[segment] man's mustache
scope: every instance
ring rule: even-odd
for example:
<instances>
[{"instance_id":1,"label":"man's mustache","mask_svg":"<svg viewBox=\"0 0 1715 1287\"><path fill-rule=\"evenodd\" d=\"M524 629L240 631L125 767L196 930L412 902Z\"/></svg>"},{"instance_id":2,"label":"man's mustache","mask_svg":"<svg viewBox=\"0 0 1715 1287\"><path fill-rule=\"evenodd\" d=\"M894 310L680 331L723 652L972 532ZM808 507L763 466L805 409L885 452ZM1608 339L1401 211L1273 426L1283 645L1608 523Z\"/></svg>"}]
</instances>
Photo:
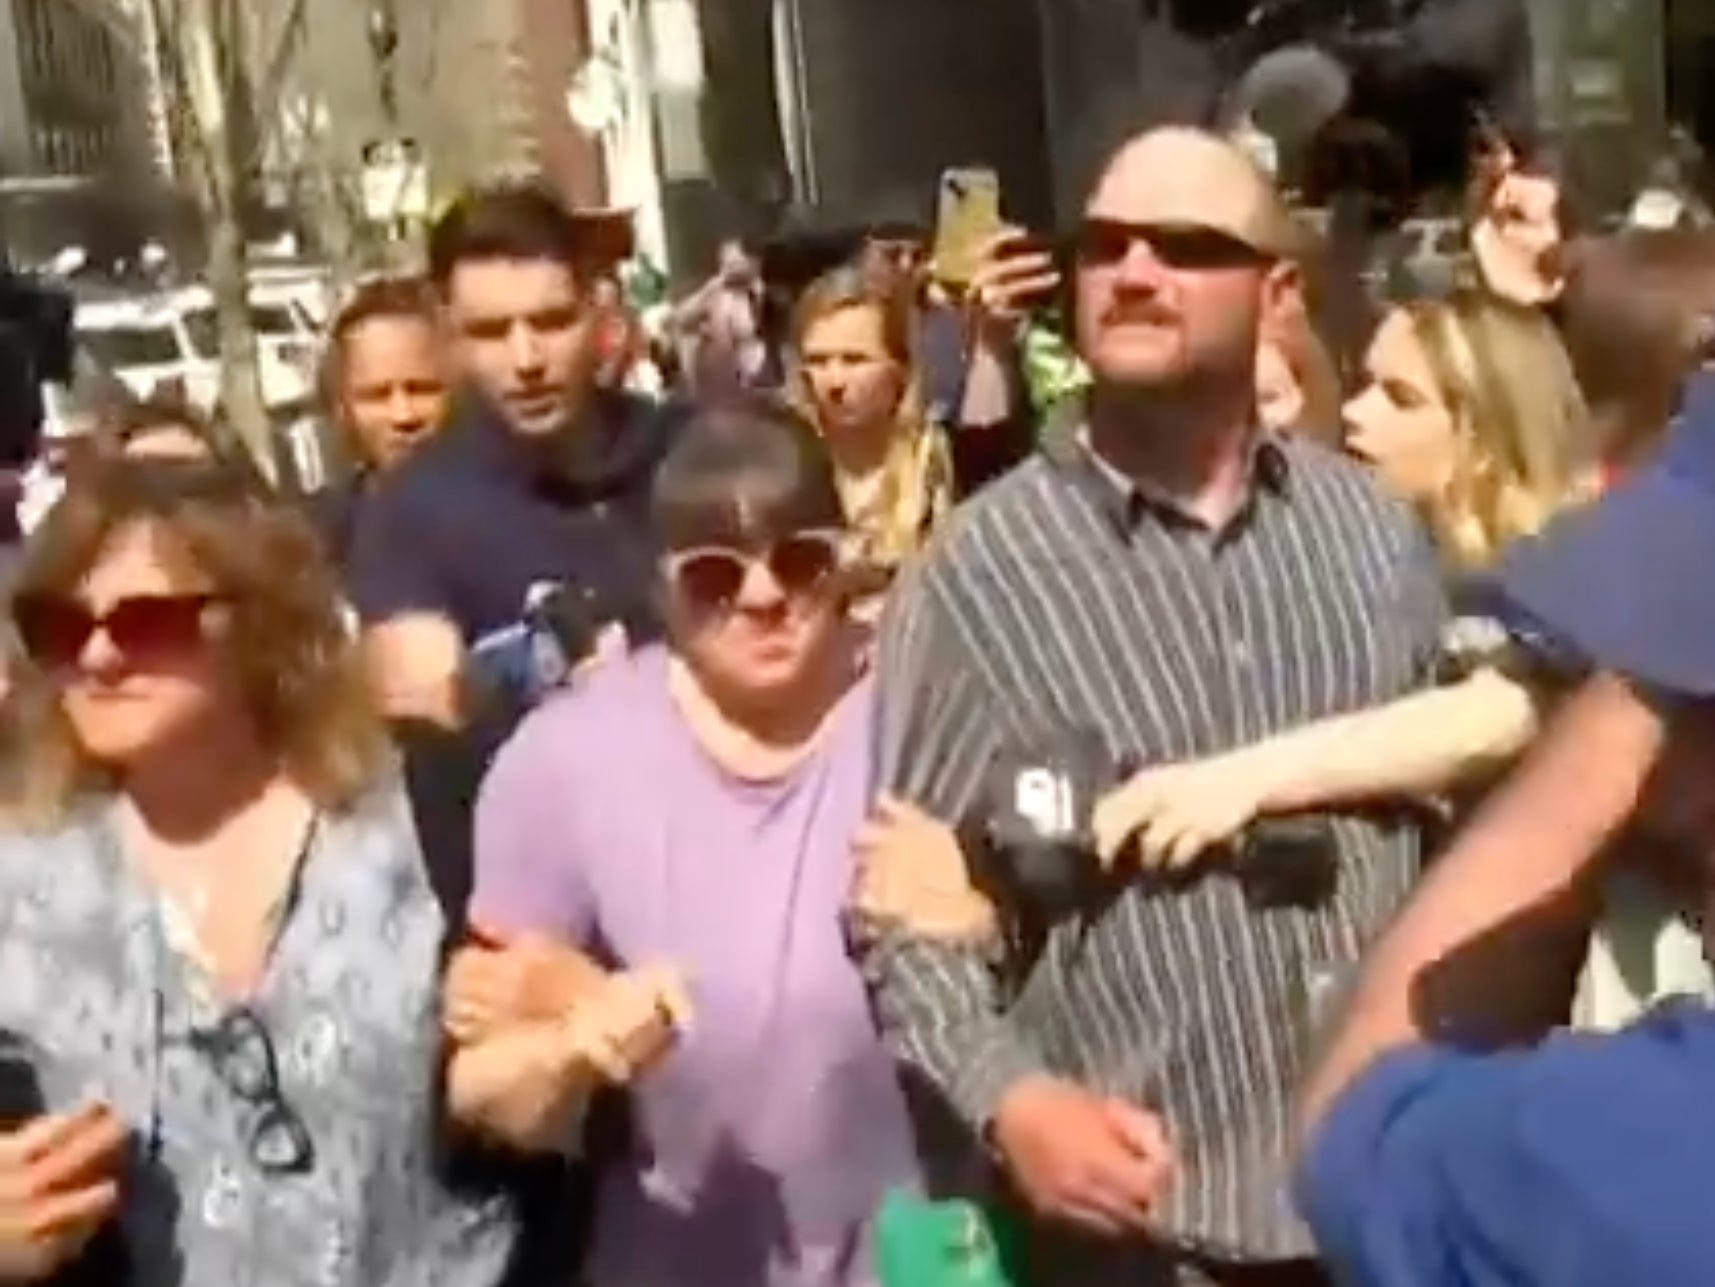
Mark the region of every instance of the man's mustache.
<instances>
[{"instance_id":1,"label":"man's mustache","mask_svg":"<svg viewBox=\"0 0 1715 1287\"><path fill-rule=\"evenodd\" d=\"M1167 327L1177 325L1181 319L1177 311L1155 301L1136 300L1132 301L1117 301L1104 311L1101 320L1104 325L1112 326L1137 324Z\"/></svg>"}]
</instances>

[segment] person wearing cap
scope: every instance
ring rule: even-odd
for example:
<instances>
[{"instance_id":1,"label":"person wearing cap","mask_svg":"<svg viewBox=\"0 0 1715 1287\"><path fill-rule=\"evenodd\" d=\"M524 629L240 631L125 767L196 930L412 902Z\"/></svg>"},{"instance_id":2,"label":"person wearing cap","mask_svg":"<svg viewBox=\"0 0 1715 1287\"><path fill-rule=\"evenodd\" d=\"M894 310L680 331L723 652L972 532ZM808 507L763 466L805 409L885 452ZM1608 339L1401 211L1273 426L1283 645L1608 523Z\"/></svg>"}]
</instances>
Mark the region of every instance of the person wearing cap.
<instances>
[{"instance_id":1,"label":"person wearing cap","mask_svg":"<svg viewBox=\"0 0 1715 1287\"><path fill-rule=\"evenodd\" d=\"M1506 560L1501 583L1518 618L1601 671L1562 711L1532 755L1445 856L1370 955L1347 1012L1305 1094L1298 1196L1325 1258L1355 1287L1607 1287L1616 1283L1699 1284L1715 1281L1715 1238L1702 1188L1715 1147L1715 1015L1701 1002L1668 1003L1616 1034L1554 1033L1565 1021L1620 829L1634 813L1679 834L1687 893L1709 911L1710 787L1715 774L1715 601L1699 573L1715 541L1715 387L1703 376L1659 459L1590 508L1570 514Z\"/></svg>"},{"instance_id":2,"label":"person wearing cap","mask_svg":"<svg viewBox=\"0 0 1715 1287\"><path fill-rule=\"evenodd\" d=\"M1428 681L1445 612L1437 562L1416 519L1353 462L1301 438L1273 436L1256 425L1254 366L1260 333L1295 289L1292 222L1270 183L1239 149L1205 132L1174 127L1137 136L1113 155L1084 210L1076 258L1077 341L1094 380L1076 430L1047 436L1032 458L954 513L929 554L902 574L880 636L879 785L883 792L956 829L980 821L995 769L1087 733L1114 765L1169 763L1220 752L1341 711L1386 703ZM994 942L951 941L887 925L863 946L888 1036L912 1076L998 1161L1008 1180L992 1197L1022 1223L1031 1281L1046 1284L1317 1284L1324 1280L1287 1194L1290 1107L1318 998L1409 892L1419 861L1419 833L1408 817L1354 814L1317 818L1311 859L1337 880L1279 890L1276 909L1236 861L1214 860L1170 884L1121 867L1100 901L1040 925L1039 951L997 958ZM958 1143L924 1136L932 1170L955 1163ZM1025 910L996 894L1003 925Z\"/></svg>"}]
</instances>

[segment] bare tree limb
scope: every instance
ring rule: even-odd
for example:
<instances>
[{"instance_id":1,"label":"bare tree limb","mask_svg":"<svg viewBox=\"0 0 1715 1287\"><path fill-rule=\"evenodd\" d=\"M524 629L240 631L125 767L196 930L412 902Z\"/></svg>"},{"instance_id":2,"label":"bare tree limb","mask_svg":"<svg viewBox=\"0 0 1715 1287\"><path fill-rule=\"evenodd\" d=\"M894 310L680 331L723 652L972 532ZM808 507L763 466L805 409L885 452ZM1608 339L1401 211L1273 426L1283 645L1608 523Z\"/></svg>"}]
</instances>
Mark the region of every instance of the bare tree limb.
<instances>
[{"instance_id":1,"label":"bare tree limb","mask_svg":"<svg viewBox=\"0 0 1715 1287\"><path fill-rule=\"evenodd\" d=\"M274 140L282 114L278 109L295 74L295 64L302 51L308 12L308 0L293 0L281 25L273 48L260 62L260 74L256 77L253 101L255 118L262 127L257 130L256 144L259 155L252 159L252 165L259 164Z\"/></svg>"}]
</instances>

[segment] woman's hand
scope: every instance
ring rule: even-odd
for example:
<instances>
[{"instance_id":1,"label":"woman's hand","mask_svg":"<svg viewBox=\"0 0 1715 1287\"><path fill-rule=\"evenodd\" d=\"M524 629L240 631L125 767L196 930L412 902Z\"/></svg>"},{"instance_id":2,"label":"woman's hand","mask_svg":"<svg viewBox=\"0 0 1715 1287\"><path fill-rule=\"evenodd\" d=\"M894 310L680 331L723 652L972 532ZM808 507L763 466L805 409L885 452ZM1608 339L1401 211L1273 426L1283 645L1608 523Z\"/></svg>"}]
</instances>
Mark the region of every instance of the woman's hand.
<instances>
[{"instance_id":1,"label":"woman's hand","mask_svg":"<svg viewBox=\"0 0 1715 1287\"><path fill-rule=\"evenodd\" d=\"M1098 802L1094 816L1097 850L1104 863L1111 865L1134 839L1144 867L1181 867L1191 864L1209 850L1233 840L1259 815L1267 793L1261 766L1239 753L1142 771Z\"/></svg>"},{"instance_id":2,"label":"woman's hand","mask_svg":"<svg viewBox=\"0 0 1715 1287\"><path fill-rule=\"evenodd\" d=\"M982 248L966 297L972 334L980 340L993 345L1009 342L1033 309L1052 299L1061 281L1052 250L1036 245L1023 229L1012 227L1001 231Z\"/></svg>"},{"instance_id":3,"label":"woman's hand","mask_svg":"<svg viewBox=\"0 0 1715 1287\"><path fill-rule=\"evenodd\" d=\"M116 1175L127 1134L123 1124L105 1106L91 1105L70 1113L41 1117L16 1130L0 1133L0 1282L34 1283L44 1280L76 1256L114 1213L119 1199Z\"/></svg>"},{"instance_id":4,"label":"woman's hand","mask_svg":"<svg viewBox=\"0 0 1715 1287\"><path fill-rule=\"evenodd\" d=\"M448 1035L461 1045L475 1044L504 1029L525 1024L556 1021L566 1017L575 1006L597 994L608 975L584 953L540 935L507 936L473 926L471 943L455 952L448 967L443 1000L443 1024Z\"/></svg>"},{"instance_id":5,"label":"woman's hand","mask_svg":"<svg viewBox=\"0 0 1715 1287\"><path fill-rule=\"evenodd\" d=\"M678 1032L690 1022L690 1006L679 974L669 967L646 967L606 976L580 996L569 1012L550 1021L532 1021L492 1030L478 1042L455 1050L448 1072L449 1103L454 1117L492 1138L527 1152L556 1152L569 1147L591 1095L603 1085L627 1086L654 1066L670 1050Z\"/></svg>"},{"instance_id":6,"label":"woman's hand","mask_svg":"<svg viewBox=\"0 0 1715 1287\"><path fill-rule=\"evenodd\" d=\"M609 975L595 991L576 1004L565 1022L567 1037L578 1054L608 1082L618 1086L628 1085L655 1066L671 1049L679 1032L689 1026L693 1011L682 975L672 966L652 965Z\"/></svg>"},{"instance_id":7,"label":"woman's hand","mask_svg":"<svg viewBox=\"0 0 1715 1287\"><path fill-rule=\"evenodd\" d=\"M883 796L870 820L859 829L854 845L858 865L850 907L866 920L882 928L901 928L916 936L946 940L987 940L996 934L995 908L972 886L963 852L952 829L902 800Z\"/></svg>"},{"instance_id":8,"label":"woman's hand","mask_svg":"<svg viewBox=\"0 0 1715 1287\"><path fill-rule=\"evenodd\" d=\"M567 1152L575 1142L579 1123L600 1077L562 1023L535 1022L497 1031L478 1044L456 1048L449 1065L447 1079L449 1109L454 1117L485 1136L526 1153Z\"/></svg>"}]
</instances>

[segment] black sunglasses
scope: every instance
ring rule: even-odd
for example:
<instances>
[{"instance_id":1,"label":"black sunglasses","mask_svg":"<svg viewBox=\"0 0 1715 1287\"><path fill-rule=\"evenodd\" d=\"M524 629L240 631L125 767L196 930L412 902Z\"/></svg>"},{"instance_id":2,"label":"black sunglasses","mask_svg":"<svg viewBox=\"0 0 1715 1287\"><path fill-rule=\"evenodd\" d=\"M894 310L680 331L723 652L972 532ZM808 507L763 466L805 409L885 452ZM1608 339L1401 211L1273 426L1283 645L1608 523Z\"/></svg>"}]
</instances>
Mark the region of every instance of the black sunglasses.
<instances>
[{"instance_id":1,"label":"black sunglasses","mask_svg":"<svg viewBox=\"0 0 1715 1287\"><path fill-rule=\"evenodd\" d=\"M841 534L829 531L805 531L789 536L758 552L723 546L694 547L669 554L666 561L667 574L677 593L693 608L702 612L722 613L730 611L742 591L752 566L765 565L783 593L794 599L817 591L840 566Z\"/></svg>"},{"instance_id":2,"label":"black sunglasses","mask_svg":"<svg viewBox=\"0 0 1715 1287\"><path fill-rule=\"evenodd\" d=\"M1139 242L1149 247L1152 255L1169 269L1184 271L1209 271L1260 266L1271 262L1271 257L1233 236L1213 228L1185 225L1162 225L1101 218L1085 218L1076 236L1076 254L1085 267L1111 267L1122 262Z\"/></svg>"},{"instance_id":3,"label":"black sunglasses","mask_svg":"<svg viewBox=\"0 0 1715 1287\"><path fill-rule=\"evenodd\" d=\"M128 662L143 665L171 663L194 653L205 642L205 610L221 597L210 593L125 596L100 612L69 596L24 593L13 599L13 620L25 651L35 665L47 672L75 667L92 637L99 630Z\"/></svg>"},{"instance_id":4,"label":"black sunglasses","mask_svg":"<svg viewBox=\"0 0 1715 1287\"><path fill-rule=\"evenodd\" d=\"M229 1012L214 1027L191 1030L188 1045L209 1061L222 1084L251 1111L246 1143L252 1160L262 1171L274 1174L300 1174L310 1169L315 1159L313 1140L305 1123L282 1095L274 1043L263 1020L255 1011L242 1007Z\"/></svg>"}]
</instances>

